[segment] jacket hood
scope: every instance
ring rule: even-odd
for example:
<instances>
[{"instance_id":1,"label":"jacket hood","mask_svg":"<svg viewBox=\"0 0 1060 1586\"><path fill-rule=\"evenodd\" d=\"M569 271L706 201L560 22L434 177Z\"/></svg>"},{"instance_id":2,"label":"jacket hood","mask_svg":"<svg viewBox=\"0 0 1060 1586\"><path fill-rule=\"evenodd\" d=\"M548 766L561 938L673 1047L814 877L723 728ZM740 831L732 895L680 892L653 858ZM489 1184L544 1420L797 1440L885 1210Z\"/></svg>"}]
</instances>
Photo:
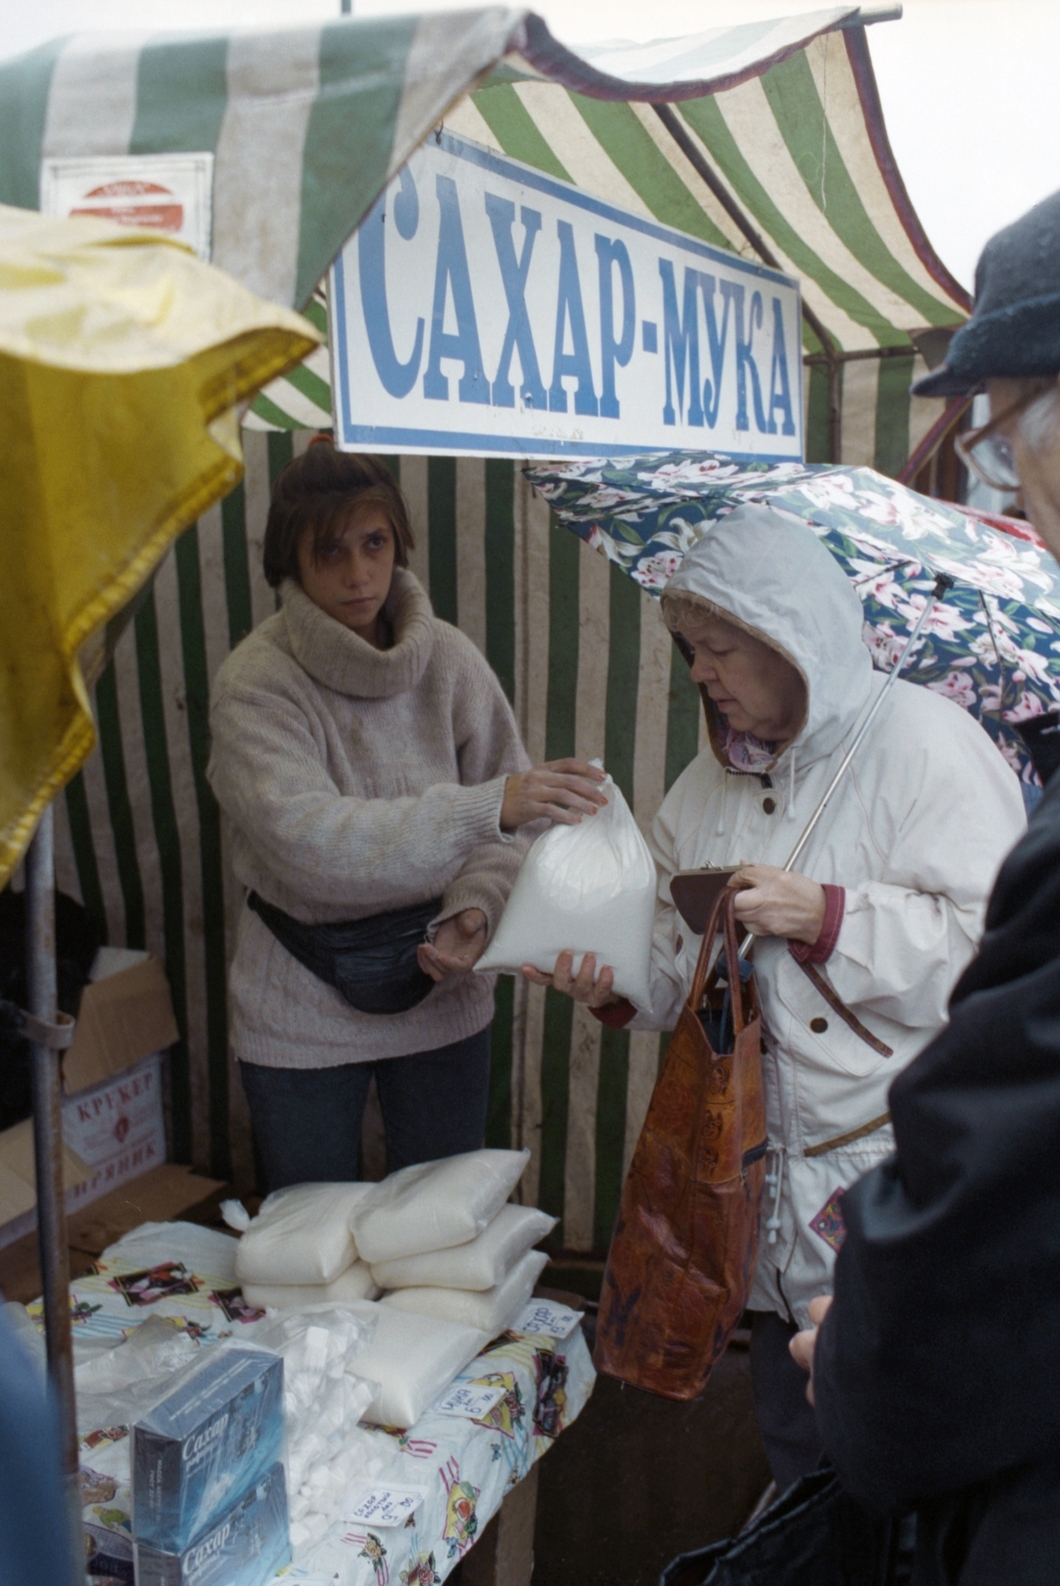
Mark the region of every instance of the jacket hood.
<instances>
[{"instance_id":1,"label":"jacket hood","mask_svg":"<svg viewBox=\"0 0 1060 1586\"><path fill-rule=\"evenodd\" d=\"M873 665L862 638L863 606L849 579L811 528L764 505L746 504L713 523L685 558L663 593L663 602L676 595L704 602L704 609L730 620L781 652L802 676L807 689L806 714L793 742L799 764L806 766L832 753L858 719L873 689ZM733 733L703 690L712 747L722 765L766 771L779 756L755 752L756 743Z\"/></svg>"}]
</instances>

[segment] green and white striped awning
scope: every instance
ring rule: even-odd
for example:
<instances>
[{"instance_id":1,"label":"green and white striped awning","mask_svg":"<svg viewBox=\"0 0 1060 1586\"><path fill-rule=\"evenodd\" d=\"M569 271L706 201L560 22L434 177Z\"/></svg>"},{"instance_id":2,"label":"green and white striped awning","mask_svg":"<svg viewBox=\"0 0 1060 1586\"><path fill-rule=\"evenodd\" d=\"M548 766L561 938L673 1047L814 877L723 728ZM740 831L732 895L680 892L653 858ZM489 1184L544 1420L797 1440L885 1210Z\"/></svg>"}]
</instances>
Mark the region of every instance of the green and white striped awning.
<instances>
[{"instance_id":1,"label":"green and white striped awning","mask_svg":"<svg viewBox=\"0 0 1060 1586\"><path fill-rule=\"evenodd\" d=\"M833 22L778 61L773 54L758 57L758 71L732 86L680 98L677 78L689 79L706 46L698 39L602 51L602 63L644 81L652 68L668 74L673 104L598 97L505 66L448 112L444 125L460 135L550 173L633 213L650 217L749 258L762 259L801 279L805 308L807 456L866 464L895 475L944 410L939 401L911 398L908 387L925 369L910 335L963 320L969 299L938 258L913 211L888 143L864 30ZM289 412L291 428L302 408L288 393L289 381L277 381L267 396L273 414Z\"/></svg>"},{"instance_id":2,"label":"green and white striped awning","mask_svg":"<svg viewBox=\"0 0 1060 1586\"><path fill-rule=\"evenodd\" d=\"M453 131L548 171L603 199L749 257L770 263L801 279L804 306L808 456L873 465L894 475L942 411L942 404L908 397L911 380L924 370L909 333L960 322L970 308L967 296L935 255L909 202L887 139L863 27L840 27L822 32L788 57L736 86L669 105L597 100L552 84L522 81L487 86L460 102L445 120Z\"/></svg>"},{"instance_id":3,"label":"green and white striped awning","mask_svg":"<svg viewBox=\"0 0 1060 1586\"><path fill-rule=\"evenodd\" d=\"M558 44L533 13L500 8L205 35L74 35L0 65L0 202L37 208L44 158L204 152L213 153L213 260L264 295L295 306L308 302L334 255L411 152L438 122L624 207L748 256L766 258L801 278L807 313L809 452L896 471L942 409L907 398L915 358L909 332L957 322L967 310L967 298L936 258L908 201L887 142L863 27L873 7L845 6L643 46L602 46L575 55ZM322 352L258 403L251 423L280 428L322 425L330 412L326 355Z\"/></svg>"}]
</instances>

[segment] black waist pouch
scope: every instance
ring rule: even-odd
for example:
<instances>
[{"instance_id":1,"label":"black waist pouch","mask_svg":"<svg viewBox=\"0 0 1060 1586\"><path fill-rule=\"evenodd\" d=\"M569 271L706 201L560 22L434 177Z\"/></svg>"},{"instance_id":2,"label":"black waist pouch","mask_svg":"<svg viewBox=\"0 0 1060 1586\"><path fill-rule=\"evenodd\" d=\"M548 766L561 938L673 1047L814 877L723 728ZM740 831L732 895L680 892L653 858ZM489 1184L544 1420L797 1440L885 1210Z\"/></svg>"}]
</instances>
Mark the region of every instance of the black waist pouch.
<instances>
[{"instance_id":1,"label":"black waist pouch","mask_svg":"<svg viewBox=\"0 0 1060 1586\"><path fill-rule=\"evenodd\" d=\"M353 921L319 924L304 924L251 891L246 901L288 952L324 982L336 988L347 1003L359 1011L371 1014L394 1014L407 1011L424 1000L436 983L418 967L417 947L425 941L427 925L439 912L441 899Z\"/></svg>"}]
</instances>

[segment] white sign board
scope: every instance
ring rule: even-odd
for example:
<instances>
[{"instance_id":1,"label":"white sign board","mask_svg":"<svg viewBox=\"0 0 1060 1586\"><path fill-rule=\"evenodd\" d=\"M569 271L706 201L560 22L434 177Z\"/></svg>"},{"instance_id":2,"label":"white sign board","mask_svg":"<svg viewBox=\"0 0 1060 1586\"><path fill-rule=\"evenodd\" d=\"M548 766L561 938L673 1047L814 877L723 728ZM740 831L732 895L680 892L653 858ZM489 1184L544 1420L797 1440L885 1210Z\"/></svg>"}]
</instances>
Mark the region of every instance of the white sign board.
<instances>
[{"instance_id":1,"label":"white sign board","mask_svg":"<svg viewBox=\"0 0 1060 1586\"><path fill-rule=\"evenodd\" d=\"M209 152L82 158L45 158L41 172L41 212L61 218L86 215L129 226L156 231L188 244L204 261L210 259L211 237L213 154Z\"/></svg>"},{"instance_id":2,"label":"white sign board","mask_svg":"<svg viewBox=\"0 0 1060 1586\"><path fill-rule=\"evenodd\" d=\"M416 151L337 258L330 280L334 418L338 445L354 450L544 457L617 455L668 449L718 450L742 459L799 460L802 456L801 330L798 282L644 218L620 210L538 171L442 132Z\"/></svg>"}]
</instances>

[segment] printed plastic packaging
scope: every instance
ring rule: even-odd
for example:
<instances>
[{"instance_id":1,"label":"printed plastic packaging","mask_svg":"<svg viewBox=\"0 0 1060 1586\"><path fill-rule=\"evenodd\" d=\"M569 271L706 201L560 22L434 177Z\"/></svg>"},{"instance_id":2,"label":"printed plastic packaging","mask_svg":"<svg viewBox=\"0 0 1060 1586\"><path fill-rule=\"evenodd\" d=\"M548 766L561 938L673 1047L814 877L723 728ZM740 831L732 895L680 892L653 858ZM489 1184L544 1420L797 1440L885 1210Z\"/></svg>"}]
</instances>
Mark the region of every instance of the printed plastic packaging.
<instances>
[{"instance_id":1,"label":"printed plastic packaging","mask_svg":"<svg viewBox=\"0 0 1060 1586\"><path fill-rule=\"evenodd\" d=\"M134 1425L132 1435L133 1537L163 1553L179 1554L251 1485L259 1481L283 1453L283 1361L262 1350L233 1347L213 1349Z\"/></svg>"},{"instance_id":2,"label":"printed plastic packaging","mask_svg":"<svg viewBox=\"0 0 1060 1586\"><path fill-rule=\"evenodd\" d=\"M286 1187L269 1195L239 1241L236 1256L236 1274L241 1284L316 1285L330 1283L352 1265L358 1254L350 1232L350 1218L356 1207L374 1186L360 1183L311 1183Z\"/></svg>"},{"instance_id":3,"label":"printed plastic packaging","mask_svg":"<svg viewBox=\"0 0 1060 1586\"><path fill-rule=\"evenodd\" d=\"M351 1215L353 1236L362 1259L372 1264L465 1244L481 1233L499 1212L523 1174L530 1152L484 1149L402 1169L373 1186Z\"/></svg>"},{"instance_id":4,"label":"printed plastic packaging","mask_svg":"<svg viewBox=\"0 0 1060 1586\"><path fill-rule=\"evenodd\" d=\"M301 1310L308 1306L323 1304L344 1304L355 1300L374 1299L379 1291L368 1265L362 1261L356 1261L330 1283L315 1285L242 1283L242 1292L247 1303L259 1309L272 1308L280 1311Z\"/></svg>"},{"instance_id":5,"label":"printed plastic packaging","mask_svg":"<svg viewBox=\"0 0 1060 1586\"><path fill-rule=\"evenodd\" d=\"M370 1270L373 1278L382 1290L433 1287L484 1292L501 1284L518 1261L555 1227L556 1219L535 1208L506 1204L482 1233L472 1240L459 1246L374 1264Z\"/></svg>"},{"instance_id":6,"label":"printed plastic packaging","mask_svg":"<svg viewBox=\"0 0 1060 1586\"><path fill-rule=\"evenodd\" d=\"M503 1282L484 1293L437 1287L405 1288L387 1294L380 1303L384 1307L450 1321L483 1331L491 1338L501 1334L525 1306L548 1259L544 1252L528 1252L516 1265Z\"/></svg>"},{"instance_id":7,"label":"printed plastic packaging","mask_svg":"<svg viewBox=\"0 0 1060 1586\"><path fill-rule=\"evenodd\" d=\"M377 1327L371 1343L354 1361L351 1370L377 1387L364 1419L373 1423L405 1429L413 1425L452 1379L478 1355L489 1339L489 1332L422 1315L417 1315L371 1302L362 1302L357 1311L377 1316Z\"/></svg>"},{"instance_id":8,"label":"printed plastic packaging","mask_svg":"<svg viewBox=\"0 0 1060 1586\"><path fill-rule=\"evenodd\" d=\"M534 841L520 870L494 938L476 965L476 970L518 973L524 963L551 975L560 952L572 951L576 974L586 953L595 953L598 967L610 966L614 972L614 990L645 1010L650 1007L649 964L655 910L656 870L649 850L621 791L609 776L601 788L609 803L579 825L554 825Z\"/></svg>"},{"instance_id":9,"label":"printed plastic packaging","mask_svg":"<svg viewBox=\"0 0 1060 1586\"><path fill-rule=\"evenodd\" d=\"M136 1586L262 1586L291 1560L284 1469L277 1462L229 1508L183 1550L171 1551L139 1540L134 1545Z\"/></svg>"}]
</instances>

